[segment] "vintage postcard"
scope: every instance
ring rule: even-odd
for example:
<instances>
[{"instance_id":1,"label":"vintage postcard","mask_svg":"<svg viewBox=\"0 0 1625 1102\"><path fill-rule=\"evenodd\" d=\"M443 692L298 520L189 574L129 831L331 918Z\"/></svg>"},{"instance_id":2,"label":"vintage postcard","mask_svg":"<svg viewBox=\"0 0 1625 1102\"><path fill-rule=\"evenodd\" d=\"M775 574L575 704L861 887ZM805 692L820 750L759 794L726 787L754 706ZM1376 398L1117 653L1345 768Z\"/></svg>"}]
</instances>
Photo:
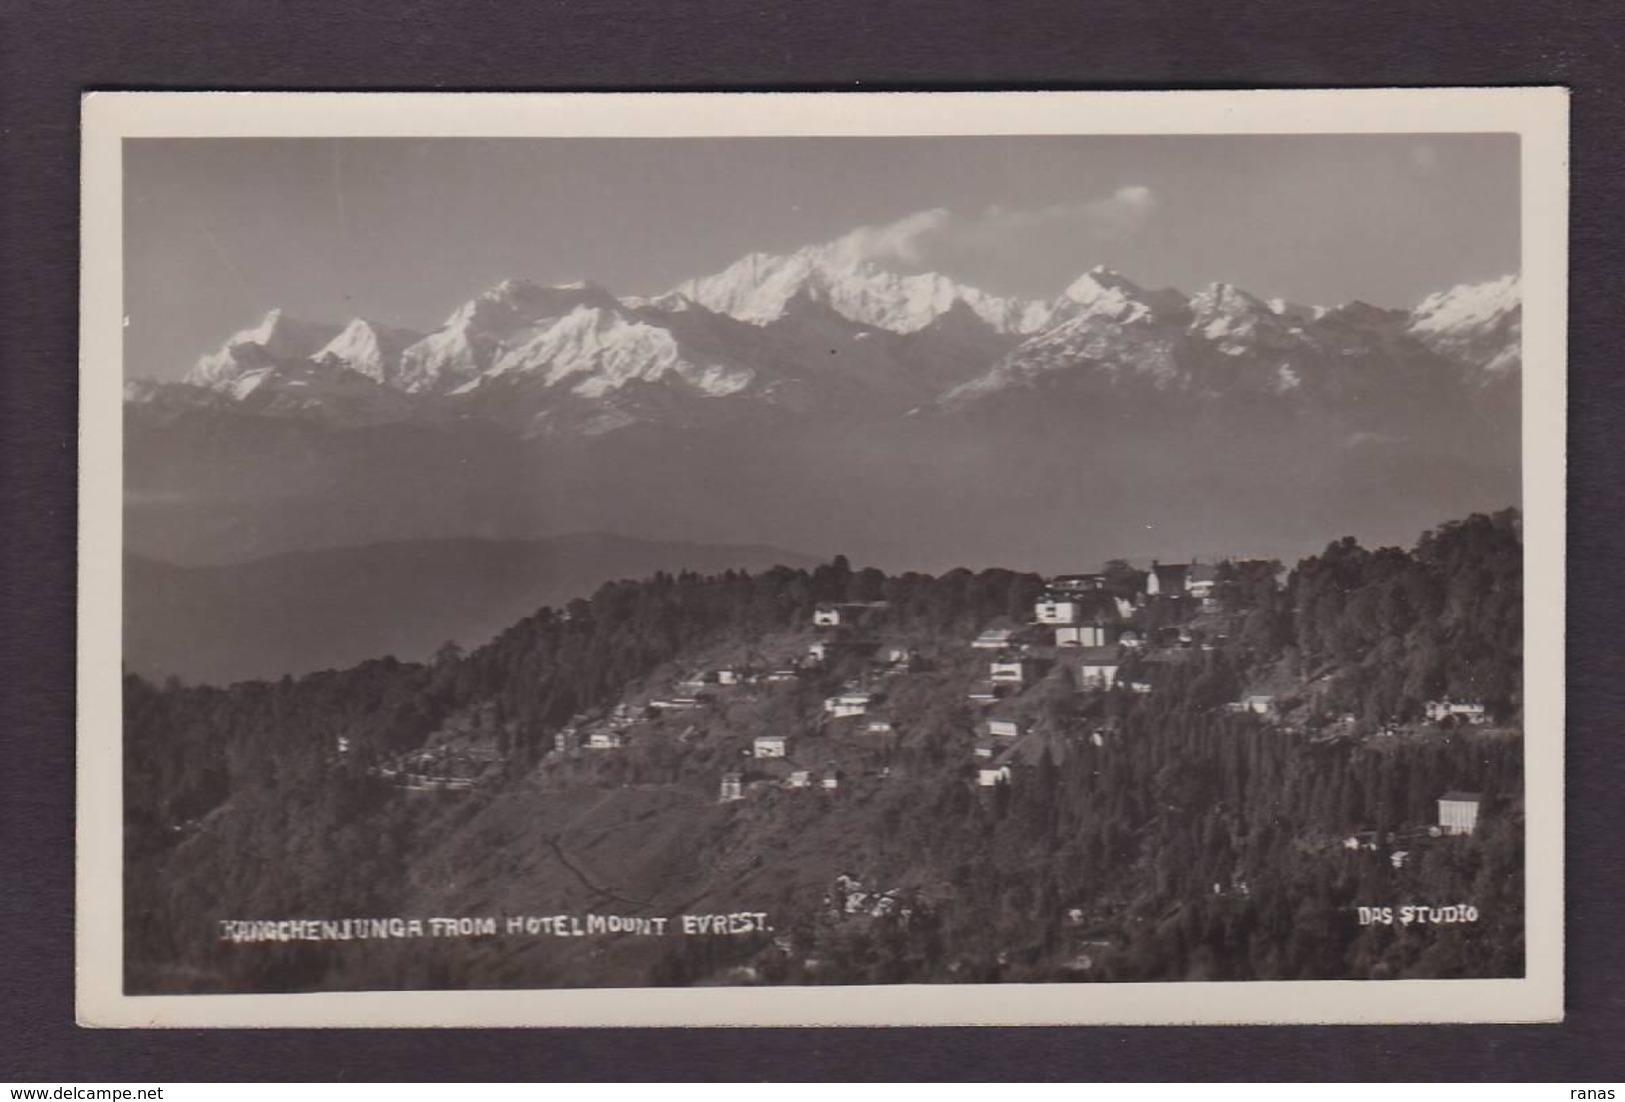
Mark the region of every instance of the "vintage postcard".
<instances>
[{"instance_id":1,"label":"vintage postcard","mask_svg":"<svg viewBox=\"0 0 1625 1102\"><path fill-rule=\"evenodd\" d=\"M84 100L78 1016L97 1026L932 1024L1527 1021L1562 1017L1566 94L1550 88L1250 93L763 95L93 94Z\"/></svg>"}]
</instances>

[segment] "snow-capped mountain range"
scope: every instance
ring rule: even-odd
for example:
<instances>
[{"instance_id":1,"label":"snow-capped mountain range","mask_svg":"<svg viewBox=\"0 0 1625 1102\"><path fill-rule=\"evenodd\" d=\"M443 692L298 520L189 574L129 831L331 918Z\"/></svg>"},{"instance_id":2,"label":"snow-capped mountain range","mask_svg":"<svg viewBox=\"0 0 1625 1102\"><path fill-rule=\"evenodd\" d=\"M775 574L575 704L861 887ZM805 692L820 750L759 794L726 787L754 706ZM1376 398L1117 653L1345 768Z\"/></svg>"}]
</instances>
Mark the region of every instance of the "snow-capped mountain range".
<instances>
[{"instance_id":1,"label":"snow-capped mountain range","mask_svg":"<svg viewBox=\"0 0 1625 1102\"><path fill-rule=\"evenodd\" d=\"M901 274L850 253L842 240L780 256L755 254L652 298L620 297L589 282L550 287L512 279L475 296L427 335L356 318L341 326L299 321L276 309L199 360L180 385L131 384L130 402L196 405L225 401L250 412L366 423L439 416L488 417L530 435L599 433L650 421L692 426L760 411L888 416L965 408L995 395L1063 382L1095 392L1133 387L1206 396L1263 395L1300 401L1381 390L1486 385L1518 373L1521 308L1517 276L1438 292L1407 313L1355 303L1329 309L1265 300L1222 282L1195 293L1147 289L1104 267L1091 268L1048 302L996 296L933 273Z\"/></svg>"},{"instance_id":2,"label":"snow-capped mountain range","mask_svg":"<svg viewBox=\"0 0 1625 1102\"><path fill-rule=\"evenodd\" d=\"M426 334L355 319L341 325L303 322L277 310L200 359L181 384L134 380L126 387L126 533L132 549L171 562L208 563L318 547L465 536L532 539L588 530L701 543L763 543L813 553L840 551L910 568L1183 555L1214 545L1308 551L1331 530L1408 543L1437 519L1518 502L1521 311L1516 277L1440 291L1412 309L1294 304L1221 283L1191 293L1146 287L1103 266L1084 271L1048 300L991 295L938 274L893 272L845 239L779 256L754 255L653 297L627 297L587 282L554 287L510 279L474 296Z\"/></svg>"}]
</instances>

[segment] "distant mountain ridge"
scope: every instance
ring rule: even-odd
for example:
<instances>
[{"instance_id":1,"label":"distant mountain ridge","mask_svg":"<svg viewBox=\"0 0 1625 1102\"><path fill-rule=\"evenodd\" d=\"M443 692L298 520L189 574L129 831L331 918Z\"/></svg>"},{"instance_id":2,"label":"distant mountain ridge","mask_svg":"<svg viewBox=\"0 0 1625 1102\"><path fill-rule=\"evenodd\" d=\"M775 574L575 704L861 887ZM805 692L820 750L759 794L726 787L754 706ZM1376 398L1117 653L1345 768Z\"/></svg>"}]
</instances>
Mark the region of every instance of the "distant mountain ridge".
<instances>
[{"instance_id":1,"label":"distant mountain ridge","mask_svg":"<svg viewBox=\"0 0 1625 1102\"><path fill-rule=\"evenodd\" d=\"M531 541L464 539L406 541L298 552L223 566L187 568L128 553L125 559L125 665L133 672L160 679L174 674L186 681L219 684L345 667L387 654L404 661L425 661L446 641L469 647L484 643L507 625L545 605L562 607L571 599L588 597L603 582L659 572L761 570L774 565L811 566L816 559L775 548L665 543L594 533Z\"/></svg>"}]
</instances>

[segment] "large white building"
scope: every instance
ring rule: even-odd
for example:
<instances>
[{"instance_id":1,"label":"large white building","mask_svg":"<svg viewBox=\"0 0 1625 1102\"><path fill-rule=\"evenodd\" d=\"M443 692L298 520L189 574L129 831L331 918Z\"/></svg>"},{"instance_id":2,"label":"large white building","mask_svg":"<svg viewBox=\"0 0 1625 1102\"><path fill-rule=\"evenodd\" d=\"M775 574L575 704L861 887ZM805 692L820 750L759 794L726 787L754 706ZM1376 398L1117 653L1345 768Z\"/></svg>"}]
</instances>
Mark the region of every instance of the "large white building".
<instances>
[{"instance_id":1,"label":"large white building","mask_svg":"<svg viewBox=\"0 0 1625 1102\"><path fill-rule=\"evenodd\" d=\"M1471 835L1476 826L1482 798L1479 794L1454 791L1445 793L1439 800L1439 824L1443 833L1450 835Z\"/></svg>"}]
</instances>

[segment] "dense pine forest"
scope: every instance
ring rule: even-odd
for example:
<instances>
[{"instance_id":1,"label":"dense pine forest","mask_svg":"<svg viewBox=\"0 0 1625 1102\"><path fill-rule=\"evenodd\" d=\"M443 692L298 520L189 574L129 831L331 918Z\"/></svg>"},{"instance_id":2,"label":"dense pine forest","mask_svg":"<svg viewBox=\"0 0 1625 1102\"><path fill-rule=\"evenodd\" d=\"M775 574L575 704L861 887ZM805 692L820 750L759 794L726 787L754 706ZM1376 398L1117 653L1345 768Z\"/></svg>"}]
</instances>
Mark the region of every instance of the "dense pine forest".
<instances>
[{"instance_id":1,"label":"dense pine forest","mask_svg":"<svg viewBox=\"0 0 1625 1102\"><path fill-rule=\"evenodd\" d=\"M126 988L146 992L704 984L1199 980L1516 976L1523 971L1522 560L1520 518L1512 511L1442 524L1407 551L1341 540L1287 570L1277 563L1219 563L1211 599L1145 595L1145 574L1122 561L1106 564L1090 607L1126 639L1114 685L1077 688L1062 649L1032 646L1030 682L990 705L968 696L989 662L970 642L991 626L1028 632L1047 580L1006 570L890 575L837 560L814 569L670 575L607 584L590 597L536 612L470 653L449 644L424 665L381 658L349 669L217 688L125 677ZM475 937L237 944L219 935L224 920L572 914L765 914L758 928L720 936ZM1481 809L1471 834L1439 832L1439 799L1450 792L1474 793ZM987 717L1006 716L1022 736L997 752L1002 774L987 784ZM456 787L410 786L405 777L460 756L473 764ZM718 668L741 676L662 711L676 684ZM825 701L858 685L875 701L861 720L831 719ZM1428 716L1440 699L1483 704L1484 723ZM612 715L632 716L606 749L576 737ZM761 734L785 735L792 748L782 763L749 756ZM855 609L839 633L814 627L815 609ZM1425 912L1416 922L1371 920L1410 906ZM810 643L847 642L808 662ZM718 799L730 774L742 798Z\"/></svg>"}]
</instances>

